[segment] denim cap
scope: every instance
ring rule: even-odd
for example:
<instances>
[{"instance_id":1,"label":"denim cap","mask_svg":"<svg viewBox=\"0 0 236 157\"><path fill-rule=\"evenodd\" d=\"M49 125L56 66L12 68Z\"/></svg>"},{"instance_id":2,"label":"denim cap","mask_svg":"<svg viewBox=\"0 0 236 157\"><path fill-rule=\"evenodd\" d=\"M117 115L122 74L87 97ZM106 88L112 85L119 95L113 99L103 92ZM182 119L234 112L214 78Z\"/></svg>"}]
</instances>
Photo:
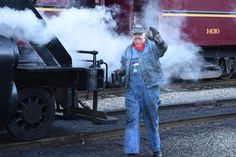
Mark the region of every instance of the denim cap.
<instances>
[{"instance_id":1,"label":"denim cap","mask_svg":"<svg viewBox=\"0 0 236 157\"><path fill-rule=\"evenodd\" d=\"M135 24L132 29L132 31L131 29L132 34L142 33L146 32L146 30L144 26L140 24Z\"/></svg>"}]
</instances>

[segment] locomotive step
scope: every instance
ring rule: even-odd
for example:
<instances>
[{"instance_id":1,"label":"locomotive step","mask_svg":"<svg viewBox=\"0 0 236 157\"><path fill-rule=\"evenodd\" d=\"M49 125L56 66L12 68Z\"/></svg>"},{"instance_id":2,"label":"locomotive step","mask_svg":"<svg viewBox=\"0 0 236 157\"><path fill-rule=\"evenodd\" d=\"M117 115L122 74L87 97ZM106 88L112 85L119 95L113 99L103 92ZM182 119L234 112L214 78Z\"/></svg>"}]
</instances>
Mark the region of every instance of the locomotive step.
<instances>
[{"instance_id":1,"label":"locomotive step","mask_svg":"<svg viewBox=\"0 0 236 157\"><path fill-rule=\"evenodd\" d=\"M107 112L98 111L94 112L93 110L86 108L77 108L75 114L78 119L84 119L92 121L95 124L113 124L117 122L118 120L118 118L111 116L109 116L105 113Z\"/></svg>"}]
</instances>

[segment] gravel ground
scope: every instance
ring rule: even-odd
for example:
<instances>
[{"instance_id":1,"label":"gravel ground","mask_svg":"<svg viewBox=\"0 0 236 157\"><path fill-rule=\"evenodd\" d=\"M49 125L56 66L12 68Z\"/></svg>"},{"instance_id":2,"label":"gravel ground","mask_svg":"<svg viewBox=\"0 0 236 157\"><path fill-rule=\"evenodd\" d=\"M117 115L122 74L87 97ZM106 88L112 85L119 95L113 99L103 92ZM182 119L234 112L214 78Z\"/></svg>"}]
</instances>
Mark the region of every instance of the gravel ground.
<instances>
[{"instance_id":1,"label":"gravel ground","mask_svg":"<svg viewBox=\"0 0 236 157\"><path fill-rule=\"evenodd\" d=\"M216 101L228 99L235 99L236 97L236 88L225 88L221 89L217 89L205 90L197 91L179 92L175 92L161 93L160 97L162 102L162 105L173 105L182 104L195 103L199 103L207 101ZM124 110L124 97L110 97L112 98L99 99L98 102L98 110L103 111L107 111ZM88 100L87 102L86 100L86 104L92 108L92 100Z\"/></svg>"},{"instance_id":2,"label":"gravel ground","mask_svg":"<svg viewBox=\"0 0 236 157\"><path fill-rule=\"evenodd\" d=\"M193 127L190 126L178 128L167 131L162 132L162 147L164 156L187 157L199 157L197 156L206 157L236 157L236 120L235 120L216 122L218 123L209 123L202 125L197 125ZM172 144L169 143L172 142Z\"/></svg>"},{"instance_id":3,"label":"gravel ground","mask_svg":"<svg viewBox=\"0 0 236 157\"><path fill-rule=\"evenodd\" d=\"M182 108L171 110L161 110L161 108L158 112L160 118L160 122L168 121L172 120L181 119L185 119L191 117L205 116L214 115L218 114L229 113L233 111L236 111L236 102L234 101L235 102L230 102L222 104L221 103L208 106L199 106L186 108ZM69 120L71 121L59 120L55 121L51 136L60 136L66 134L75 134L87 132L91 132L109 130L117 128L121 128L125 126L126 116L124 115L117 115L114 117L118 118L118 119L117 123L113 124L105 125L92 125L90 121L80 120Z\"/></svg>"},{"instance_id":4,"label":"gravel ground","mask_svg":"<svg viewBox=\"0 0 236 157\"><path fill-rule=\"evenodd\" d=\"M232 119L230 120L220 121L212 123L207 123L199 125L190 126L186 126L174 128L168 130L160 129L162 146L162 150L164 157L236 157L236 119ZM60 146L49 148L51 147L36 149L15 151L6 153L0 153L0 157L121 157L122 155L123 141L123 137L113 137L109 138L105 138L101 139L78 144ZM140 157L151 157L152 153L148 149L148 142L146 136L142 135L141 140L142 143Z\"/></svg>"},{"instance_id":5,"label":"gravel ground","mask_svg":"<svg viewBox=\"0 0 236 157\"><path fill-rule=\"evenodd\" d=\"M205 157L220 157L224 156L231 157L236 156L236 120L229 121L218 123L208 123L203 125L189 126L167 130L161 129L162 149L164 156L169 157L175 156L184 157L200 156ZM65 157L117 157L122 156L123 141L123 137L112 137L114 138L96 140L82 144L67 145L58 147L16 151L8 153L0 152L0 157L58 157L56 156ZM186 92L181 92L161 93L162 105L166 105L186 103L193 103L205 101L212 101L236 98L235 91L236 93L236 88L227 88L223 89L217 89L200 91ZM61 120L55 121L51 136L55 136L67 134L80 133L88 131L99 131L117 127L124 126L124 118L119 118L118 124L107 127L107 125L99 125L97 126L91 125L91 122L85 121L63 121ZM211 114L216 112L215 108L209 107L207 110L200 107L191 109L170 111L160 111L160 120L162 121L189 116L192 116L197 113L206 114ZM120 110L124 109L124 97L99 99L99 110L107 111ZM140 156L147 157L152 154L148 149L148 142L144 135L142 137L142 147ZM231 108L227 108L228 104L219 105L221 111L227 112L236 110L236 103L231 104Z\"/></svg>"}]
</instances>

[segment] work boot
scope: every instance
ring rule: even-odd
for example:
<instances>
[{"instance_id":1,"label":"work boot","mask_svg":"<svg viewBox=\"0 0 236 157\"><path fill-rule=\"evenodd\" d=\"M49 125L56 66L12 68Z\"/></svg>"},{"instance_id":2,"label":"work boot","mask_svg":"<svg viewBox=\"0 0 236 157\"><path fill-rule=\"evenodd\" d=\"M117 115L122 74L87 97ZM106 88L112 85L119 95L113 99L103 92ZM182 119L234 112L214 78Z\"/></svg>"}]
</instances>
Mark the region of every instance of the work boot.
<instances>
[{"instance_id":1,"label":"work boot","mask_svg":"<svg viewBox=\"0 0 236 157\"><path fill-rule=\"evenodd\" d=\"M125 152L124 157L135 157L136 154L132 154L126 153Z\"/></svg>"},{"instance_id":2,"label":"work boot","mask_svg":"<svg viewBox=\"0 0 236 157\"><path fill-rule=\"evenodd\" d=\"M152 157L162 157L162 153L159 151L155 152L154 151L154 156Z\"/></svg>"}]
</instances>

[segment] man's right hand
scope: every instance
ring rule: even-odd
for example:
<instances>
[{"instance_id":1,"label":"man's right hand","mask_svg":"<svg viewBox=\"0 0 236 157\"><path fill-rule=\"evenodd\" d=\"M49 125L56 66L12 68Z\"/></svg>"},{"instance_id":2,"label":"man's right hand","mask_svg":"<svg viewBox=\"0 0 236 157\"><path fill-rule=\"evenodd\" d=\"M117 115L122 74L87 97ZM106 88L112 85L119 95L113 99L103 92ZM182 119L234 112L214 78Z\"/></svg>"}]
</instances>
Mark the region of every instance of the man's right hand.
<instances>
[{"instance_id":1,"label":"man's right hand","mask_svg":"<svg viewBox=\"0 0 236 157\"><path fill-rule=\"evenodd\" d=\"M121 69L117 69L112 72L115 73L121 76L124 76L124 71Z\"/></svg>"}]
</instances>

